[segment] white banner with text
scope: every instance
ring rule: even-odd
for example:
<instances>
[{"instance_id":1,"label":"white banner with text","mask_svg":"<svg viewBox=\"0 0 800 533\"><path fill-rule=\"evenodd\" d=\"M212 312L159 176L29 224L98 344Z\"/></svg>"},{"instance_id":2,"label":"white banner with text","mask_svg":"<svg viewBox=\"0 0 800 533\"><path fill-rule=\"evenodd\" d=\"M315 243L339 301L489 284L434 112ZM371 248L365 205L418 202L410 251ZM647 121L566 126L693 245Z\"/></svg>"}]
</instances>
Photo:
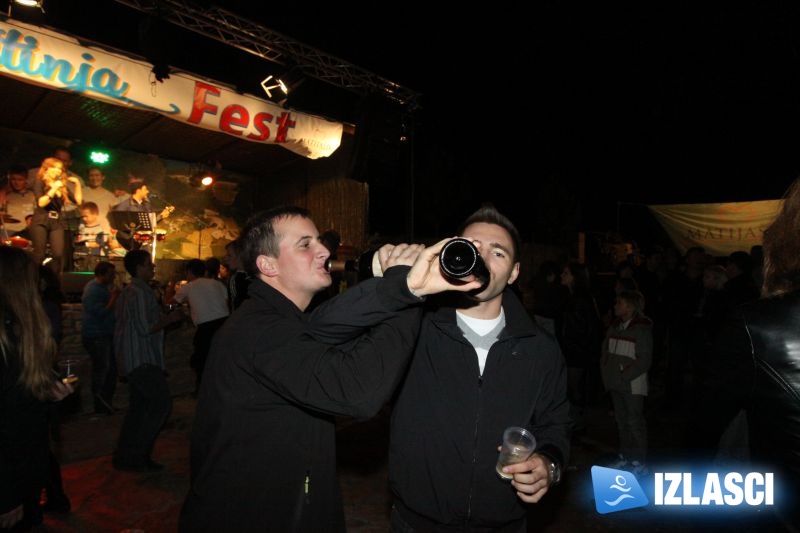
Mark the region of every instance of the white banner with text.
<instances>
[{"instance_id":1,"label":"white banner with text","mask_svg":"<svg viewBox=\"0 0 800 533\"><path fill-rule=\"evenodd\" d=\"M329 156L339 147L343 129L342 124L297 112L249 95L243 95L215 82L200 79L185 73L175 72L162 82L155 81L151 64L97 48L84 46L71 37L38 27L9 20L0 22L0 73L30 83L75 93L114 104L156 112L182 122L254 142L276 144L310 159Z\"/></svg>"}]
</instances>

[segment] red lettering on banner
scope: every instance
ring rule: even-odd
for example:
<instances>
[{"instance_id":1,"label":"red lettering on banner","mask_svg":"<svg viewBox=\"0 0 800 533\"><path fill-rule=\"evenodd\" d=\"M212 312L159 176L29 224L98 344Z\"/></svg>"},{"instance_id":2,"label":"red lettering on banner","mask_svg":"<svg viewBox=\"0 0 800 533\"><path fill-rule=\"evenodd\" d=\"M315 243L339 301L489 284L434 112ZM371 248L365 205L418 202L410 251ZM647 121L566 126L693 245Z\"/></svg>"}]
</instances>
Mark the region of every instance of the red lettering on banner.
<instances>
[{"instance_id":1,"label":"red lettering on banner","mask_svg":"<svg viewBox=\"0 0 800 533\"><path fill-rule=\"evenodd\" d=\"M278 129L277 134L275 139L275 143L286 142L289 127L290 128L295 127L296 121L290 120L290 113L286 112L283 112L278 119Z\"/></svg>"},{"instance_id":2,"label":"red lettering on banner","mask_svg":"<svg viewBox=\"0 0 800 533\"><path fill-rule=\"evenodd\" d=\"M191 123L200 123L204 113L216 114L218 107L205 101L209 93L215 96L220 96L221 92L219 88L213 86L202 82L195 82L195 87L192 111L188 119Z\"/></svg>"},{"instance_id":3,"label":"red lettering on banner","mask_svg":"<svg viewBox=\"0 0 800 533\"><path fill-rule=\"evenodd\" d=\"M252 126L257 132L246 134L247 138L256 141L263 141L269 139L272 134L269 124L275 122L277 126L274 142L279 143L287 141L289 130L296 126L296 121L291 119L291 113L283 112L277 119L273 114L266 112L258 112L253 117ZM219 106L207 101L209 97L219 97L222 89L206 83L196 81L192 109L188 121L197 124L202 121L204 114L217 115ZM241 137L251 124L248 108L238 104L232 104L225 107L220 114L218 126L221 131Z\"/></svg>"},{"instance_id":4,"label":"red lettering on banner","mask_svg":"<svg viewBox=\"0 0 800 533\"><path fill-rule=\"evenodd\" d=\"M247 128L249 121L249 112L242 105L233 104L226 107L221 114L219 126L222 130L235 135L242 135L243 132L233 128L236 127Z\"/></svg>"},{"instance_id":5,"label":"red lettering on banner","mask_svg":"<svg viewBox=\"0 0 800 533\"><path fill-rule=\"evenodd\" d=\"M272 122L274 116L269 113L261 112L263 113L257 113L254 118L254 126L259 133L258 135L254 134L248 134L247 138L258 141L269 139L270 134L270 130L267 124Z\"/></svg>"}]
</instances>

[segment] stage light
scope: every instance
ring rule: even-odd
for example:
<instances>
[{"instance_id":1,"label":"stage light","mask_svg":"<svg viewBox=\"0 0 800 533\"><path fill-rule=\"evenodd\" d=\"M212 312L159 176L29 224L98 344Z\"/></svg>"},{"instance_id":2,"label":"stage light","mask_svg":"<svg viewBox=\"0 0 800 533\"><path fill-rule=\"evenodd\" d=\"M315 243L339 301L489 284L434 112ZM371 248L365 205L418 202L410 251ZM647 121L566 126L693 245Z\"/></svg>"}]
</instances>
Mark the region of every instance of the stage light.
<instances>
[{"instance_id":1,"label":"stage light","mask_svg":"<svg viewBox=\"0 0 800 533\"><path fill-rule=\"evenodd\" d=\"M110 154L107 152L98 150L94 151L94 150L90 152L89 157L90 161L95 164L102 165L107 164L110 160Z\"/></svg>"},{"instance_id":2,"label":"stage light","mask_svg":"<svg viewBox=\"0 0 800 533\"><path fill-rule=\"evenodd\" d=\"M190 177L190 185L196 188L205 189L212 185L215 181L215 176L213 173L206 171L196 173Z\"/></svg>"},{"instance_id":3,"label":"stage light","mask_svg":"<svg viewBox=\"0 0 800 533\"><path fill-rule=\"evenodd\" d=\"M272 98L273 93L276 89L280 89L283 94L288 94L288 89L286 85L282 80L278 78L274 78L274 75L269 75L260 83L268 98Z\"/></svg>"},{"instance_id":4,"label":"stage light","mask_svg":"<svg viewBox=\"0 0 800 533\"><path fill-rule=\"evenodd\" d=\"M38 8L44 12L43 5L45 0L13 0L16 4L27 7L34 7Z\"/></svg>"}]
</instances>

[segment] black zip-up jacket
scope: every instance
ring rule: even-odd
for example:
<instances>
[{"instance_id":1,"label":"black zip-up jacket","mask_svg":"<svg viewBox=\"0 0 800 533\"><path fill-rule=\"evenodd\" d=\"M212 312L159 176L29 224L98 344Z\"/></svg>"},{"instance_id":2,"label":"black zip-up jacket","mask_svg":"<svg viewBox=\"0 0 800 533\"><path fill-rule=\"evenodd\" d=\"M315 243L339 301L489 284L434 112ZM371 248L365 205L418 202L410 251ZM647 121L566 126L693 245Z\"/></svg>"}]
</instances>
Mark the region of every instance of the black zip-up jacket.
<instances>
[{"instance_id":1,"label":"black zip-up jacket","mask_svg":"<svg viewBox=\"0 0 800 533\"><path fill-rule=\"evenodd\" d=\"M522 426L531 430L536 439L538 451L565 465L569 447L565 365L555 339L533 323L516 297L507 289L503 297L506 326L489 352L484 371L480 376L476 352L457 326L455 308L445 307L425 314L415 354L392 414L390 453L390 480L400 514L415 530L458 529L465 531L505 527L523 519L527 510L512 486L497 475L495 467L503 432L508 426Z\"/></svg>"},{"instance_id":2,"label":"black zip-up jacket","mask_svg":"<svg viewBox=\"0 0 800 533\"><path fill-rule=\"evenodd\" d=\"M406 369L419 329L421 314L420 300L408 292L406 278L409 268L400 266L387 270L386 277L366 281L321 305L309 318L279 292L258 279L249 284L249 297L231 316L215 335L201 388L191 442L191 488L181 514L180 531L276 531L344 531L344 517L336 472L335 429L332 415L371 417L383 406L396 387Z\"/></svg>"}]
</instances>

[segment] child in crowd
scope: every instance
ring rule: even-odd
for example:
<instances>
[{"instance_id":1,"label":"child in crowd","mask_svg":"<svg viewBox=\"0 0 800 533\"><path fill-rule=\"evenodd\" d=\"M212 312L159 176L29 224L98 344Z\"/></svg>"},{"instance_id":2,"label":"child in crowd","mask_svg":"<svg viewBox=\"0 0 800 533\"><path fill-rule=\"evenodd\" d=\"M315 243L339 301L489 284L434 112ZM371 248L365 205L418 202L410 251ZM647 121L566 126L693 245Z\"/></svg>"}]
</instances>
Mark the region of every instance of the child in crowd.
<instances>
[{"instance_id":1,"label":"child in crowd","mask_svg":"<svg viewBox=\"0 0 800 533\"><path fill-rule=\"evenodd\" d=\"M608 466L612 468L626 468L636 475L644 475L649 471L645 465L647 442L647 429L643 411L644 399L648 392L648 372L652 359L652 321L643 314L644 304L644 297L639 291L623 290L618 294L614 308L615 319L608 329L603 345L601 364L602 377L605 388L611 394L617 425L621 451L618 460Z\"/></svg>"}]
</instances>

